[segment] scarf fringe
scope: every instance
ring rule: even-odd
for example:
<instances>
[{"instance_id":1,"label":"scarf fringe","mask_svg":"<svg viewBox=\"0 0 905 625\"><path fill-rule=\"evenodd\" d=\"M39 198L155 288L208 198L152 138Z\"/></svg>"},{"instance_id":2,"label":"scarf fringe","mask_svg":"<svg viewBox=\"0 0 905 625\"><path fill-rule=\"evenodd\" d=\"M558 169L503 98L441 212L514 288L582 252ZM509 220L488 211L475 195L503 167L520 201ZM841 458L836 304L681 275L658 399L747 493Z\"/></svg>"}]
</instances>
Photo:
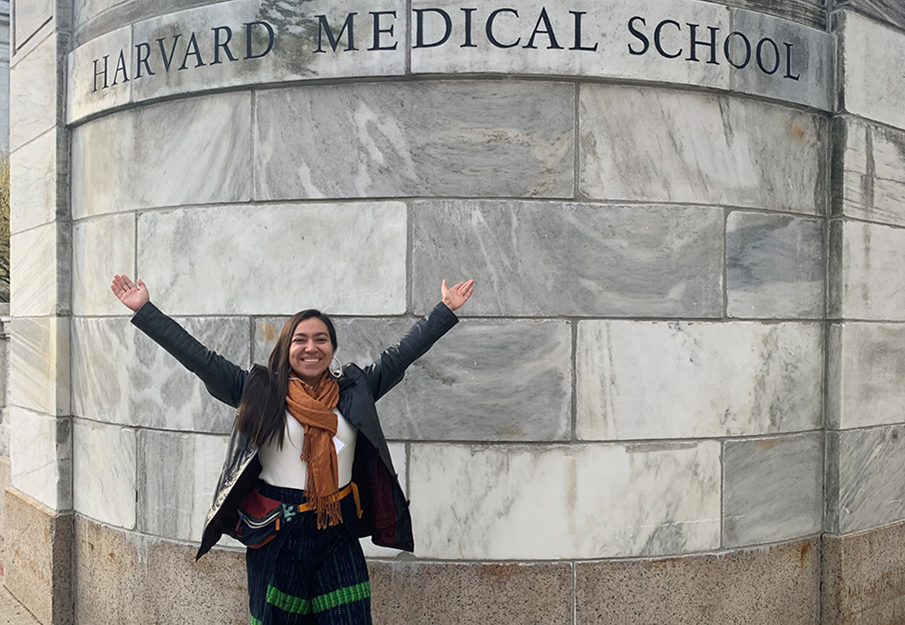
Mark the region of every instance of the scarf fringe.
<instances>
[{"instance_id":1,"label":"scarf fringe","mask_svg":"<svg viewBox=\"0 0 905 625\"><path fill-rule=\"evenodd\" d=\"M317 493L314 484L314 473L310 470L314 438L306 435L303 440L301 459L308 463L309 469L307 473L306 486L307 501L312 503L317 514L317 528L320 530L337 525L342 522L341 503L336 497L338 493L338 484L334 492L325 494Z\"/></svg>"}]
</instances>

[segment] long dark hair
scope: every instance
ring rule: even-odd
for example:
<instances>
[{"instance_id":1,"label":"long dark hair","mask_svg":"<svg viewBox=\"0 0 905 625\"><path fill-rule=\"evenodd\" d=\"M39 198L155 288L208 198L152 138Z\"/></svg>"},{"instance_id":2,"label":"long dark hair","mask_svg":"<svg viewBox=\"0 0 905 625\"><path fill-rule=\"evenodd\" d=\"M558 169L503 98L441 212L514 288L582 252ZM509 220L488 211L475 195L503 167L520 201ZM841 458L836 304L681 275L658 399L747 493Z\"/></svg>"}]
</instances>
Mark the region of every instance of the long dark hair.
<instances>
[{"instance_id":1,"label":"long dark hair","mask_svg":"<svg viewBox=\"0 0 905 625\"><path fill-rule=\"evenodd\" d=\"M318 318L326 325L334 353L337 347L335 327L328 316L315 309L309 309L297 313L285 323L270 356L267 368L254 367L247 379L238 411L237 426L240 432L251 439L254 445L259 448L275 438L281 449L285 430L285 399L287 395L291 370L289 363L289 354L293 333L300 322L312 318Z\"/></svg>"}]
</instances>

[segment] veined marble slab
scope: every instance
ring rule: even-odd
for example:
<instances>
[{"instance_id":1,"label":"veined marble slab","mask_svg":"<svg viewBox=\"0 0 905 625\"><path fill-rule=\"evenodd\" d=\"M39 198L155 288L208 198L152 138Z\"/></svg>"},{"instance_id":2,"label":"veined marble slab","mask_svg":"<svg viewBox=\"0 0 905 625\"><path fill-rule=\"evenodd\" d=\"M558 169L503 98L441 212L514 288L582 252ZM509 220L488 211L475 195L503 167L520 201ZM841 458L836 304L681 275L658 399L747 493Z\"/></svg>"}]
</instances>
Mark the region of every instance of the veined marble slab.
<instances>
[{"instance_id":1,"label":"veined marble slab","mask_svg":"<svg viewBox=\"0 0 905 625\"><path fill-rule=\"evenodd\" d=\"M68 219L67 167L64 155L69 155L64 131L54 128L19 148L10 156L10 181L11 189L10 232L14 234L49 223L59 218Z\"/></svg>"},{"instance_id":2,"label":"veined marble slab","mask_svg":"<svg viewBox=\"0 0 905 625\"><path fill-rule=\"evenodd\" d=\"M108 216L107 217L74 224L72 228L73 234L72 256L73 276L73 314L78 315L132 315L130 311L113 295L109 287L113 274L133 274L135 259L135 227L136 217L132 214Z\"/></svg>"},{"instance_id":3,"label":"veined marble slab","mask_svg":"<svg viewBox=\"0 0 905 625\"><path fill-rule=\"evenodd\" d=\"M70 309L70 281L71 265L69 251L71 247L71 231L68 223L52 222L28 231L13 234L10 238L10 287L15 296L11 298L10 309L11 315L18 317L35 316L45 316L68 313Z\"/></svg>"},{"instance_id":4,"label":"veined marble slab","mask_svg":"<svg viewBox=\"0 0 905 625\"><path fill-rule=\"evenodd\" d=\"M905 77L901 70L905 62L905 33L847 10L837 30L840 39L841 51L839 59L845 97L843 104L845 111L905 130L905 108L901 105L905 97Z\"/></svg>"},{"instance_id":5,"label":"veined marble slab","mask_svg":"<svg viewBox=\"0 0 905 625\"><path fill-rule=\"evenodd\" d=\"M165 103L123 112L80 126L72 132L72 215L76 219L107 213L147 208L223 202L242 202L252 199L251 141L251 95L247 93L230 93Z\"/></svg>"},{"instance_id":6,"label":"veined marble slab","mask_svg":"<svg viewBox=\"0 0 905 625\"><path fill-rule=\"evenodd\" d=\"M36 34L47 21L54 17L55 0L33 0L26 2L16 2L16 18L12 21L13 32L17 45L21 47L27 40Z\"/></svg>"},{"instance_id":7,"label":"veined marble slab","mask_svg":"<svg viewBox=\"0 0 905 625\"><path fill-rule=\"evenodd\" d=\"M825 303L825 277L824 224L819 220L794 218L786 215L770 215L732 211L727 220L726 250L728 315L732 317L755 318L823 318Z\"/></svg>"},{"instance_id":8,"label":"veined marble slab","mask_svg":"<svg viewBox=\"0 0 905 625\"><path fill-rule=\"evenodd\" d=\"M716 95L671 91L646 87L617 87L606 85L582 85L580 97L580 191L592 199L701 203L751 207L809 214L823 214L825 205L827 124L823 116L762 103Z\"/></svg>"},{"instance_id":9,"label":"veined marble slab","mask_svg":"<svg viewBox=\"0 0 905 625\"><path fill-rule=\"evenodd\" d=\"M379 402L382 429L388 437L406 440L566 441L571 435L571 324L560 320L513 320L491 321L463 320L409 368L403 381ZM339 347L336 357L342 362L354 362L364 367L375 361L383 350L397 343L415 323L416 319L335 319ZM255 361L266 362L286 318L257 318L255 322Z\"/></svg>"},{"instance_id":10,"label":"veined marble slab","mask_svg":"<svg viewBox=\"0 0 905 625\"><path fill-rule=\"evenodd\" d=\"M572 197L574 193L574 86L562 83L478 81L379 83L322 87L305 87L257 92L256 98L256 200L335 197L472 196Z\"/></svg>"},{"instance_id":11,"label":"veined marble slab","mask_svg":"<svg viewBox=\"0 0 905 625\"><path fill-rule=\"evenodd\" d=\"M830 292L828 316L832 318L895 321L905 321L905 229L858 222L846 222L832 221L830 225Z\"/></svg>"},{"instance_id":12,"label":"veined marble slab","mask_svg":"<svg viewBox=\"0 0 905 625\"><path fill-rule=\"evenodd\" d=\"M831 85L832 35L796 22L697 0L641 0L613 5L581 0L549 6L538 0L514 0L504 6L485 0L467 3L419 0L409 5L401 0L311 0L303 4L266 0L232 0L144 19L86 42L70 53L69 124L124 103L234 86L283 83L319 79L426 74L492 74L576 76L592 79L638 80L742 91L828 110L832 108Z\"/></svg>"},{"instance_id":13,"label":"veined marble slab","mask_svg":"<svg viewBox=\"0 0 905 625\"><path fill-rule=\"evenodd\" d=\"M403 313L406 306L406 241L407 217L405 204L392 202L366 202L350 204L315 204L218 207L143 213L138 222L138 273L155 294L155 301L171 314L294 314L302 298L307 306L343 314L374 315ZM204 284L216 285L215 289L200 288Z\"/></svg>"},{"instance_id":14,"label":"veined marble slab","mask_svg":"<svg viewBox=\"0 0 905 625\"><path fill-rule=\"evenodd\" d=\"M12 405L51 415L70 415L70 317L13 318L10 325L10 382L9 401Z\"/></svg>"},{"instance_id":15,"label":"veined marble slab","mask_svg":"<svg viewBox=\"0 0 905 625\"><path fill-rule=\"evenodd\" d=\"M128 529L136 528L136 430L74 419L73 481L74 499L74 509L78 512L99 521Z\"/></svg>"},{"instance_id":16,"label":"veined marble slab","mask_svg":"<svg viewBox=\"0 0 905 625\"><path fill-rule=\"evenodd\" d=\"M201 381L124 318L74 318L72 324L73 343L72 370L73 394L73 412L79 416L110 423L202 432L229 433L236 411L211 397ZM250 368L250 324L247 318L189 318L176 321L205 346L245 369ZM149 290L154 298L154 285L149 283Z\"/></svg>"},{"instance_id":17,"label":"veined marble slab","mask_svg":"<svg viewBox=\"0 0 905 625\"><path fill-rule=\"evenodd\" d=\"M477 200L473 201L426 201L414 203L413 214L412 293L415 312L426 313L435 302L437 284L442 280L476 279L477 295L460 311L462 315L518 316L603 315L701 317L722 317L723 211L715 207L605 206L591 204Z\"/></svg>"},{"instance_id":18,"label":"veined marble slab","mask_svg":"<svg viewBox=\"0 0 905 625\"><path fill-rule=\"evenodd\" d=\"M821 427L823 380L823 330L820 323L684 322L581 321L578 328L577 365L577 434L583 440L668 439L748 435L809 430Z\"/></svg>"},{"instance_id":19,"label":"veined marble slab","mask_svg":"<svg viewBox=\"0 0 905 625\"><path fill-rule=\"evenodd\" d=\"M835 213L869 221L901 226L905 225L905 132L864 123L855 118L838 116L834 121L834 141L841 156L836 159L834 174L839 191L836 196Z\"/></svg>"},{"instance_id":20,"label":"veined marble slab","mask_svg":"<svg viewBox=\"0 0 905 625\"><path fill-rule=\"evenodd\" d=\"M53 127L62 120L62 102L58 95L58 64L66 50L62 44L68 44L68 38L56 35L47 38L39 44L30 52L18 60L17 64L9 69L9 114L13 122L9 127L9 151L14 151Z\"/></svg>"},{"instance_id":21,"label":"veined marble slab","mask_svg":"<svg viewBox=\"0 0 905 625\"><path fill-rule=\"evenodd\" d=\"M905 444L905 428L901 424L883 427L827 433L828 485L827 519L829 532L843 534L870 529L905 519L905 454L902 449Z\"/></svg>"},{"instance_id":22,"label":"veined marble slab","mask_svg":"<svg viewBox=\"0 0 905 625\"><path fill-rule=\"evenodd\" d=\"M831 325L829 339L827 414L828 427L835 429L856 428L905 422L905 324L845 323Z\"/></svg>"},{"instance_id":23,"label":"veined marble slab","mask_svg":"<svg viewBox=\"0 0 905 625\"><path fill-rule=\"evenodd\" d=\"M228 437L146 430L138 434L138 529L153 535L180 540L200 542L205 517L213 499L219 475L227 454Z\"/></svg>"},{"instance_id":24,"label":"veined marble slab","mask_svg":"<svg viewBox=\"0 0 905 625\"><path fill-rule=\"evenodd\" d=\"M822 431L804 434L757 439L729 440L725 442L723 457L723 481L724 547L734 547L787 540L819 533L822 529L824 456Z\"/></svg>"},{"instance_id":25,"label":"veined marble slab","mask_svg":"<svg viewBox=\"0 0 905 625\"><path fill-rule=\"evenodd\" d=\"M720 545L720 443L714 442L643 445L590 445L527 447L411 444L409 464L413 523L418 557L487 560L592 558L667 555L714 549Z\"/></svg>"},{"instance_id":26,"label":"veined marble slab","mask_svg":"<svg viewBox=\"0 0 905 625\"><path fill-rule=\"evenodd\" d=\"M72 507L72 430L71 420L67 418L58 418L14 406L10 408L10 453L12 486L54 510L66 510Z\"/></svg>"}]
</instances>

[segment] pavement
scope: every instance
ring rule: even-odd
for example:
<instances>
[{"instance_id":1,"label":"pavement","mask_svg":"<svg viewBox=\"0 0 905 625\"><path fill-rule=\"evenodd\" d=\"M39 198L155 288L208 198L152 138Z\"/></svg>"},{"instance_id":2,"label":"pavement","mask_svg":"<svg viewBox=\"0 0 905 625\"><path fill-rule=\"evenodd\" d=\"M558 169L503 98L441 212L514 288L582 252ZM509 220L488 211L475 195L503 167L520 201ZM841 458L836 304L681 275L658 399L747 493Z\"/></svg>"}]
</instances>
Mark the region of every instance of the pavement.
<instances>
[{"instance_id":1,"label":"pavement","mask_svg":"<svg viewBox=\"0 0 905 625\"><path fill-rule=\"evenodd\" d=\"M0 584L0 625L40 625L39 621L34 618L28 610L23 607L7 589L4 585Z\"/></svg>"}]
</instances>

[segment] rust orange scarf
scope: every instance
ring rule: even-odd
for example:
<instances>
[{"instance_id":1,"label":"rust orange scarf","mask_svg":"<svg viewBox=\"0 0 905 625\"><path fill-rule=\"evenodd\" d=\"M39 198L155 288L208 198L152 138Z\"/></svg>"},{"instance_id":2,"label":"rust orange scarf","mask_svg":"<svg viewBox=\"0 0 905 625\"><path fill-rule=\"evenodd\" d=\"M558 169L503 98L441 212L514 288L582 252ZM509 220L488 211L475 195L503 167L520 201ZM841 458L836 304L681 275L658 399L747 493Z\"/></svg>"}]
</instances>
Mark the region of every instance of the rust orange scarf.
<instances>
[{"instance_id":1,"label":"rust orange scarf","mask_svg":"<svg viewBox=\"0 0 905 625\"><path fill-rule=\"evenodd\" d=\"M313 505L317 513L317 528L321 529L339 524L342 520L340 503L336 496L338 489L338 462L333 438L337 430L337 416L333 411L339 400L339 386L333 377L325 373L313 388L299 379L290 378L286 401L287 411L304 427L304 437L301 460L307 462L306 500Z\"/></svg>"}]
</instances>

